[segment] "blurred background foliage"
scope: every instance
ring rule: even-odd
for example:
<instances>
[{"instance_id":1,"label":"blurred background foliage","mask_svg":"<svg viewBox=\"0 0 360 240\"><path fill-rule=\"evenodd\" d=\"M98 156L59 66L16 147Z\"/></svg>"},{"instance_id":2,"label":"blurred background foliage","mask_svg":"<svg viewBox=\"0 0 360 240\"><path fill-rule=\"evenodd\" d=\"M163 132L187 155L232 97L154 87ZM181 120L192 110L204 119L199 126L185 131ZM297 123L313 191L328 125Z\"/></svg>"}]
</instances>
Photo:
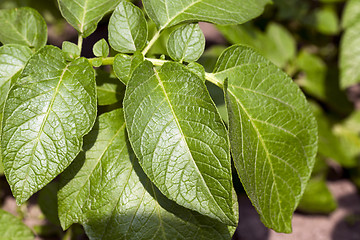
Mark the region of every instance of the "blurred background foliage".
<instances>
[{"instance_id":1,"label":"blurred background foliage","mask_svg":"<svg viewBox=\"0 0 360 240\"><path fill-rule=\"evenodd\" d=\"M262 15L252 21L242 25L216 26L209 29L201 25L205 34L208 38L205 52L198 62L203 65L207 72L212 72L217 59L225 48L233 44L243 44L253 47L290 75L301 88L307 97L311 105L318 122L319 140L319 148L316 165L311 179L298 208L300 212L328 214L336 209L337 203L326 185L327 181L345 178L350 179L360 190L360 86L355 82L360 82L360 59L346 59L358 65L358 80L355 79L353 84L341 84L341 78L343 70L339 61L343 52L349 51L347 41L342 39L346 29L355 25L356 19L360 24L360 0L273 0L273 4L268 6ZM56 180L41 191L24 207L17 207L18 215L22 218L26 218L28 207L34 205L41 210L40 220L47 219L45 224L34 225L33 229L41 236L56 239L60 237L64 239L78 239L84 236L80 225L75 225L64 234L58 224L56 199L57 185ZM0 9L28 6L37 9L48 23L49 31L49 44L60 46L64 40L76 42L77 36L76 31L64 21L58 9L56 0L0 0ZM99 93L102 89L113 90L119 93L124 91L125 87L116 80L110 69L106 68L97 71ZM84 41L83 56L92 57L92 45L101 38L107 39L107 30L108 16L99 23L98 30ZM168 36L176 26L163 32L160 38L151 49L148 55L167 58L166 45ZM222 91L211 84L208 85L209 90L226 124L227 116ZM7 197L11 194L4 177L1 176L0 199L4 205ZM99 102L111 101L110 109L121 105L122 94L113 99L107 99L100 94ZM155 24L148 19L150 39L155 31ZM352 42L360 41L360 30L357 35L352 35ZM140 6L141 2L133 1ZM344 11L348 12L344 18ZM117 54L113 51L110 55ZM346 9L346 5L352 5Z\"/></svg>"}]
</instances>

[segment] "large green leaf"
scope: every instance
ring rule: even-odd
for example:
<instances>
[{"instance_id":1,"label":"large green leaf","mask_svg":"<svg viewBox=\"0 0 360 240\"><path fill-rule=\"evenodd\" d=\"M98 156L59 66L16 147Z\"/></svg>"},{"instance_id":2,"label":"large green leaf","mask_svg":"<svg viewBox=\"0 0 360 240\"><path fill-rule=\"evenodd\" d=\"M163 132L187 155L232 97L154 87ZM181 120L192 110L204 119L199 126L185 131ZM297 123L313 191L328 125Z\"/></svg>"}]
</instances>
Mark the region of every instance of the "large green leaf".
<instances>
[{"instance_id":1,"label":"large green leaf","mask_svg":"<svg viewBox=\"0 0 360 240\"><path fill-rule=\"evenodd\" d=\"M345 29L344 33L341 40L340 51L340 71L341 69L340 79L341 87L344 88L354 85L360 82L360 72L358 71L358 67L360 63L360 50L359 46L360 42L360 1L355 0L348 1L344 11L343 21L342 23Z\"/></svg>"},{"instance_id":2,"label":"large green leaf","mask_svg":"<svg viewBox=\"0 0 360 240\"><path fill-rule=\"evenodd\" d=\"M262 13L266 4L272 2L269 0L225 0L221 1L215 0L179 0L175 1L159 0L142 0L146 11L149 16L155 23L157 27L161 30L185 21L205 21L220 24L240 24L258 16Z\"/></svg>"},{"instance_id":3,"label":"large green leaf","mask_svg":"<svg viewBox=\"0 0 360 240\"><path fill-rule=\"evenodd\" d=\"M131 3L127 2L121 2L117 7L113 13L110 19L109 26L109 40L111 47L117 51L124 53L132 53L136 51L141 51L146 44L148 31L147 24L145 17L142 11L137 7Z\"/></svg>"},{"instance_id":4,"label":"large green leaf","mask_svg":"<svg viewBox=\"0 0 360 240\"><path fill-rule=\"evenodd\" d=\"M340 64L341 76L340 74L341 79L340 83L342 88L345 88L356 84L360 82L360 73L359 69L360 59L360 21L359 21L347 29L343 35L341 40L340 53Z\"/></svg>"},{"instance_id":5,"label":"large green leaf","mask_svg":"<svg viewBox=\"0 0 360 240\"><path fill-rule=\"evenodd\" d=\"M44 20L40 14L35 10L31 8L23 7L25 8L6 9L0 10L0 41L4 44L19 44L28 46L33 47L37 49L45 45L47 41L47 26Z\"/></svg>"},{"instance_id":6,"label":"large green leaf","mask_svg":"<svg viewBox=\"0 0 360 240\"><path fill-rule=\"evenodd\" d=\"M84 37L88 36L95 31L98 23L103 17L106 14L114 9L122 0L58 0L59 7L62 14L65 19Z\"/></svg>"},{"instance_id":7,"label":"large green leaf","mask_svg":"<svg viewBox=\"0 0 360 240\"><path fill-rule=\"evenodd\" d=\"M20 77L11 89L5 104L4 110L1 145L5 174L18 204L25 202L30 196L48 183L66 168L80 151L82 144L82 137L91 129L96 117L96 94L94 72L87 59L80 58L70 63L66 62L64 53L56 47L48 46L38 51L28 62Z\"/></svg>"},{"instance_id":8,"label":"large green leaf","mask_svg":"<svg viewBox=\"0 0 360 240\"><path fill-rule=\"evenodd\" d=\"M170 56L173 60L183 62L183 61L190 62L198 60L203 53L205 48L205 39L204 35L202 31L197 23L187 24L173 31L170 35L167 44L167 50Z\"/></svg>"},{"instance_id":9,"label":"large green leaf","mask_svg":"<svg viewBox=\"0 0 360 240\"><path fill-rule=\"evenodd\" d=\"M180 239L231 239L231 234L226 225L179 206L162 195L150 181L143 172L132 152L126 136L125 123L122 109L118 109L111 112L103 114L99 117L94 129L84 138L84 148L88 150L80 155L63 175L61 189L59 193L60 219L65 229L75 222L83 223L86 232L90 239Z\"/></svg>"},{"instance_id":10,"label":"large green leaf","mask_svg":"<svg viewBox=\"0 0 360 240\"><path fill-rule=\"evenodd\" d=\"M342 23L343 28L347 28L350 27L355 24L360 20L360 1L358 0L348 0L345 7L343 14Z\"/></svg>"},{"instance_id":11,"label":"large green leaf","mask_svg":"<svg viewBox=\"0 0 360 240\"><path fill-rule=\"evenodd\" d=\"M202 80L179 63L165 63L160 70L154 69L151 63L147 61L138 66L127 85L124 101L125 118L127 123L130 141L142 167L146 173L163 194L180 205L199 212L228 224L235 224L236 220L232 210L232 200L231 193L232 185L231 168L229 152L229 144L226 130Z\"/></svg>"},{"instance_id":12,"label":"large green leaf","mask_svg":"<svg viewBox=\"0 0 360 240\"><path fill-rule=\"evenodd\" d=\"M18 45L6 45L1 47L0 48L0 119L2 118L3 106L5 102L7 95L11 85L12 81L15 81L21 72L29 58L31 57L32 53L31 49L26 46Z\"/></svg>"},{"instance_id":13,"label":"large green leaf","mask_svg":"<svg viewBox=\"0 0 360 240\"><path fill-rule=\"evenodd\" d=\"M19 76L26 63L31 56L32 52L30 48L26 46L14 44L5 45L0 47L0 121L3 115L3 110L6 99L10 88L12 84ZM4 174L2 162L0 157L0 175ZM2 124L1 120L0 122L0 130ZM0 131L0 137L1 135L1 130Z\"/></svg>"},{"instance_id":14,"label":"large green leaf","mask_svg":"<svg viewBox=\"0 0 360 240\"><path fill-rule=\"evenodd\" d=\"M224 81L227 106L229 114L229 131L231 148L236 168L247 193L260 215L265 225L281 232L290 232L292 214L298 204L312 170L317 149L317 129L316 122L303 94L290 78L269 61L250 48L236 45L227 49L219 58L213 76L220 84Z\"/></svg>"},{"instance_id":15,"label":"large green leaf","mask_svg":"<svg viewBox=\"0 0 360 240\"><path fill-rule=\"evenodd\" d=\"M32 232L20 219L5 211L1 209L0 210L0 231L1 239L8 240L31 240L35 239L35 238Z\"/></svg>"}]
</instances>

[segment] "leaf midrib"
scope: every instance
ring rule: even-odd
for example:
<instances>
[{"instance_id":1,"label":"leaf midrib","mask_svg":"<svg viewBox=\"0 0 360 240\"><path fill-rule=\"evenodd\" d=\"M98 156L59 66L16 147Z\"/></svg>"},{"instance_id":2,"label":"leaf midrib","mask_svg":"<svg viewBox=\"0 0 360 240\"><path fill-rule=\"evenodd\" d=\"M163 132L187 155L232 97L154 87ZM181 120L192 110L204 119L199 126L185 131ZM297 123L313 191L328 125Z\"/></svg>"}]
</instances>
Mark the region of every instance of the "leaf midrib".
<instances>
[{"instance_id":1,"label":"leaf midrib","mask_svg":"<svg viewBox=\"0 0 360 240\"><path fill-rule=\"evenodd\" d=\"M29 167L28 167L26 172L25 177L23 180L23 182L27 182L28 181L29 173L32 163L34 159L34 154L38 145L42 134L46 123L49 116L52 108L53 106L60 87L64 78L64 75L68 69L68 68L71 64L72 63L68 63L64 69L62 73L59 78L59 81L55 89L50 103L46 112L46 114L43 120L41 125L37 136L34 140L36 141L32 149L29 163ZM23 196L24 192L25 184L22 184L21 194L20 201L22 201Z\"/></svg>"},{"instance_id":2,"label":"leaf midrib","mask_svg":"<svg viewBox=\"0 0 360 240\"><path fill-rule=\"evenodd\" d=\"M81 191L89 180L94 171L101 161L104 155L108 150L116 138L121 132L124 129L125 125L125 121L122 126L121 126L110 140L103 151L102 151L101 155L97 158L97 162L88 174L86 178L83 183L79 189L80 189L77 193L74 199L77 199ZM63 214L61 214L66 216L70 211L71 207ZM120 150L121 153L124 148L124 147Z\"/></svg>"},{"instance_id":3,"label":"leaf midrib","mask_svg":"<svg viewBox=\"0 0 360 240\"><path fill-rule=\"evenodd\" d=\"M167 101L175 121L181 134L181 137L185 143L187 150L191 157L193 164L195 167L196 171L200 177L200 178L209 194L209 195L213 201L221 211L227 219L228 218L232 223L233 221L227 215L219 205L217 201L215 200L213 195L206 183L205 180L202 175L200 170L199 170L197 165L192 155L191 150L190 150L184 134L176 114L172 106L171 100L167 94L167 93L160 77L156 69L154 67L155 76L159 83L159 85L161 88Z\"/></svg>"},{"instance_id":4,"label":"leaf midrib","mask_svg":"<svg viewBox=\"0 0 360 240\"><path fill-rule=\"evenodd\" d=\"M262 137L253 119L246 109L239 100L236 96L231 90L227 89L227 93L228 91L233 97L237 103L243 110L250 121L252 125L254 130L255 130L262 145L265 151L266 155L266 159L268 162L269 163L272 175L274 186L276 190L278 201L279 199L279 206L280 210L279 212L283 220L284 220L283 214L282 213L282 209L281 207L279 194L274 171L273 166L271 160L270 154Z\"/></svg>"},{"instance_id":5,"label":"leaf midrib","mask_svg":"<svg viewBox=\"0 0 360 240\"><path fill-rule=\"evenodd\" d=\"M171 18L170 19L168 15L168 21L161 27L159 31L161 32L163 30L177 17L182 14L190 8L198 3L202 2L204 0L198 0L194 2L193 2L187 6L179 12L176 14ZM165 2L165 4L167 10L167 5Z\"/></svg>"}]
</instances>

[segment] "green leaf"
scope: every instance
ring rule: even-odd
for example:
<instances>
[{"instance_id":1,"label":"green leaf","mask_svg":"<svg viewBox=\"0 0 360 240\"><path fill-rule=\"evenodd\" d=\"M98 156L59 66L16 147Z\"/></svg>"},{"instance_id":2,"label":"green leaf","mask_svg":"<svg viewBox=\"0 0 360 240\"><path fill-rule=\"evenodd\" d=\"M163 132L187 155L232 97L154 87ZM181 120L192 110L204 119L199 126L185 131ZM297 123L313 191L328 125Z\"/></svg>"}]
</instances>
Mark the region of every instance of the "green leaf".
<instances>
[{"instance_id":1,"label":"green leaf","mask_svg":"<svg viewBox=\"0 0 360 240\"><path fill-rule=\"evenodd\" d=\"M201 79L205 82L205 71L204 67L200 64L195 62L190 62L187 66L187 67L191 72L195 74Z\"/></svg>"},{"instance_id":2,"label":"green leaf","mask_svg":"<svg viewBox=\"0 0 360 240\"><path fill-rule=\"evenodd\" d=\"M259 213L264 224L280 232L291 232L291 221L292 215L304 191L312 170L317 149L317 129L316 122L303 94L287 75L270 62L250 48L236 45L229 48L220 56L213 76L220 83L224 82L227 108L229 113L229 134L232 153L239 176L249 197Z\"/></svg>"},{"instance_id":3,"label":"green leaf","mask_svg":"<svg viewBox=\"0 0 360 240\"><path fill-rule=\"evenodd\" d=\"M40 14L35 10L31 8L23 7L25 8L6 9L0 10L0 41L4 44L19 44L24 45L38 49L46 45L47 39L47 26L44 20Z\"/></svg>"},{"instance_id":4,"label":"green leaf","mask_svg":"<svg viewBox=\"0 0 360 240\"><path fill-rule=\"evenodd\" d=\"M359 164L360 146L360 111L355 111L343 122L335 125L333 129L334 134L338 139L340 143L339 146L342 150L342 152L348 157L340 160L340 164L345 167L354 167Z\"/></svg>"},{"instance_id":5,"label":"green leaf","mask_svg":"<svg viewBox=\"0 0 360 240\"><path fill-rule=\"evenodd\" d=\"M301 212L324 214L330 213L337 208L337 203L333 196L329 190L324 179L320 178L311 178L306 188L297 210L303 211Z\"/></svg>"},{"instance_id":6,"label":"green leaf","mask_svg":"<svg viewBox=\"0 0 360 240\"><path fill-rule=\"evenodd\" d=\"M350 27L360 21L360 1L358 0L348 0L345 7L343 14L342 20L342 24L343 28L347 28Z\"/></svg>"},{"instance_id":7,"label":"green leaf","mask_svg":"<svg viewBox=\"0 0 360 240\"><path fill-rule=\"evenodd\" d=\"M93 52L95 56L100 57L107 57L109 54L109 47L105 39L102 39L100 40L94 44L93 48Z\"/></svg>"},{"instance_id":8,"label":"green leaf","mask_svg":"<svg viewBox=\"0 0 360 240\"><path fill-rule=\"evenodd\" d=\"M135 52L134 55L130 56L125 54L118 54L115 56L113 68L114 68L115 75L126 85L130 79L134 70L135 70L137 66L141 64L144 60L144 59L143 55L139 52Z\"/></svg>"},{"instance_id":9,"label":"green leaf","mask_svg":"<svg viewBox=\"0 0 360 240\"><path fill-rule=\"evenodd\" d=\"M171 58L176 61L184 62L190 62L198 60L203 53L205 48L205 39L204 35L202 31L197 23L187 24L180 27L173 31L170 35L167 44L167 50Z\"/></svg>"},{"instance_id":10,"label":"green leaf","mask_svg":"<svg viewBox=\"0 0 360 240\"><path fill-rule=\"evenodd\" d=\"M5 45L0 48L0 120L2 117L3 107L8 93L12 83L16 81L21 72L29 58L31 57L32 53L31 49L26 46L18 45Z\"/></svg>"},{"instance_id":11,"label":"green leaf","mask_svg":"<svg viewBox=\"0 0 360 240\"><path fill-rule=\"evenodd\" d=\"M160 70L155 70L150 62L144 61L135 71L127 86L124 101L124 110L130 141L144 171L165 196L174 201L180 205L199 212L205 215L219 220L228 225L234 225L236 220L232 210L232 185L231 168L227 132L202 80L179 63L165 63Z\"/></svg>"},{"instance_id":12,"label":"green leaf","mask_svg":"<svg viewBox=\"0 0 360 240\"><path fill-rule=\"evenodd\" d=\"M229 42L233 44L242 44L247 45L253 47L274 63L279 67L284 67L288 62L290 60L294 58L296 54L296 42L294 38L288 30L281 25L275 23L269 23L264 34L260 29L256 27L251 24L237 25L221 26L217 26L220 31Z\"/></svg>"},{"instance_id":13,"label":"green leaf","mask_svg":"<svg viewBox=\"0 0 360 240\"><path fill-rule=\"evenodd\" d=\"M346 88L356 84L360 82L360 73L359 69L360 59L360 46L359 48L360 42L360 21L359 21L347 29L343 35L341 40L340 53L340 84L342 88Z\"/></svg>"},{"instance_id":14,"label":"green leaf","mask_svg":"<svg viewBox=\"0 0 360 240\"><path fill-rule=\"evenodd\" d=\"M260 15L263 11L266 4L272 2L269 0L245 0L241 1L235 0L226 0L222 1L214 0L180 0L176 1L156 0L143 0L144 7L148 15L155 23L158 29L162 30L164 29L185 21L204 21L219 24L240 24L248 21Z\"/></svg>"},{"instance_id":15,"label":"green leaf","mask_svg":"<svg viewBox=\"0 0 360 240\"><path fill-rule=\"evenodd\" d=\"M110 105L118 102L122 102L125 92L125 85L123 84L117 79L113 76L106 72L99 69L97 69L96 73L97 93L98 101L98 105L102 106L106 105Z\"/></svg>"},{"instance_id":16,"label":"green leaf","mask_svg":"<svg viewBox=\"0 0 360 240\"><path fill-rule=\"evenodd\" d=\"M4 104L11 86L17 79L21 73L26 63L31 56L32 52L30 48L26 46L14 44L5 45L0 47L0 119L1 121L3 114ZM3 164L0 155L0 175L4 174ZM1 128L2 122L0 121L0 130ZM1 137L1 130L0 135Z\"/></svg>"},{"instance_id":17,"label":"green leaf","mask_svg":"<svg viewBox=\"0 0 360 240\"><path fill-rule=\"evenodd\" d=\"M66 54L66 59L69 60L69 61L77 58L80 57L81 53L81 51L77 45L71 42L65 41L62 44L62 49Z\"/></svg>"},{"instance_id":18,"label":"green leaf","mask_svg":"<svg viewBox=\"0 0 360 240\"><path fill-rule=\"evenodd\" d=\"M5 175L18 204L22 204L34 193L46 185L69 165L79 152L82 145L82 137L91 129L96 117L96 96L94 72L87 59L81 58L69 63L65 59L65 54L58 48L51 46L46 46L40 50L29 60L20 77L11 89L5 104L3 121L1 145Z\"/></svg>"},{"instance_id":19,"label":"green leaf","mask_svg":"<svg viewBox=\"0 0 360 240\"><path fill-rule=\"evenodd\" d=\"M146 43L148 31L147 24L145 17L142 11L131 3L124 1L119 4L113 13L110 19L109 26L109 41L112 48L119 52L126 53L133 53L136 51L141 51L144 47Z\"/></svg>"},{"instance_id":20,"label":"green leaf","mask_svg":"<svg viewBox=\"0 0 360 240\"><path fill-rule=\"evenodd\" d=\"M0 210L0 234L2 239L11 240L31 240L35 239L35 238L32 232L20 219L5 211L1 209Z\"/></svg>"},{"instance_id":21,"label":"green leaf","mask_svg":"<svg viewBox=\"0 0 360 240\"><path fill-rule=\"evenodd\" d=\"M47 220L56 225L60 225L60 223L58 215L58 203L57 199L58 187L58 182L51 182L51 183L45 186L39 193L37 200L37 202L42 212L46 217Z\"/></svg>"},{"instance_id":22,"label":"green leaf","mask_svg":"<svg viewBox=\"0 0 360 240\"><path fill-rule=\"evenodd\" d=\"M339 18L338 17L336 9L327 7L325 7L318 10L314 13L315 17L316 28L320 33L328 35L334 35L338 33L340 28Z\"/></svg>"},{"instance_id":23,"label":"green leaf","mask_svg":"<svg viewBox=\"0 0 360 240\"><path fill-rule=\"evenodd\" d=\"M67 21L69 23L84 37L88 36L95 31L98 23L103 17L106 14L114 9L122 0L84 0L80 1L76 0L58 0L59 7L62 15Z\"/></svg>"},{"instance_id":24,"label":"green leaf","mask_svg":"<svg viewBox=\"0 0 360 240\"><path fill-rule=\"evenodd\" d=\"M355 157L349 154L349 149L344 148L342 145L341 138L334 134L333 127L330 121L330 117L324 113L320 106L311 103L312 109L318 123L318 153L325 157L330 158L334 160L343 166L350 167L354 166L357 162Z\"/></svg>"},{"instance_id":25,"label":"green leaf","mask_svg":"<svg viewBox=\"0 0 360 240\"><path fill-rule=\"evenodd\" d=\"M268 57L273 63L279 67L284 67L288 61L296 57L296 42L294 38L291 34L286 28L279 24L274 23L270 23L267 27L266 32L266 39L262 42L264 51L264 56Z\"/></svg>"},{"instance_id":26,"label":"green leaf","mask_svg":"<svg viewBox=\"0 0 360 240\"><path fill-rule=\"evenodd\" d=\"M90 239L160 239L215 239L230 239L232 234L224 224L184 208L169 200L161 194L146 176L136 160L126 137L125 123L122 109L118 109L111 112L100 115L94 128L84 139L84 147L88 150L80 155L62 176L62 187L59 193L60 218L65 229L75 222L79 222L84 225L86 232Z\"/></svg>"},{"instance_id":27,"label":"green leaf","mask_svg":"<svg viewBox=\"0 0 360 240\"><path fill-rule=\"evenodd\" d=\"M91 63L93 67L100 67L101 66L103 62L102 58L97 58L93 59Z\"/></svg>"}]
</instances>

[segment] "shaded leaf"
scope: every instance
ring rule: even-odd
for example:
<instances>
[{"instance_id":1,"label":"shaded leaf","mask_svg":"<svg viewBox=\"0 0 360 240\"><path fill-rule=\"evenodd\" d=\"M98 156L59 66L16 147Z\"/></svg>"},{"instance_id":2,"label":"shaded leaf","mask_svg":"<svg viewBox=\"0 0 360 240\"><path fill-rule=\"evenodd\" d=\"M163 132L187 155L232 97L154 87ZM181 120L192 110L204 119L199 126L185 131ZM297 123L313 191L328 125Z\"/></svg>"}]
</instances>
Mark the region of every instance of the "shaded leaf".
<instances>
[{"instance_id":1,"label":"shaded leaf","mask_svg":"<svg viewBox=\"0 0 360 240\"><path fill-rule=\"evenodd\" d=\"M280 232L291 232L291 220L293 212L299 202L311 173L314 164L314 160L317 150L317 130L316 121L312 114L304 96L299 89L288 76L267 60L250 48L236 45L227 49L219 58L213 77L225 85L226 102L229 115L229 134L232 153L239 176L249 197L259 213L264 224Z\"/></svg>"},{"instance_id":2,"label":"shaded leaf","mask_svg":"<svg viewBox=\"0 0 360 240\"><path fill-rule=\"evenodd\" d=\"M82 145L82 138L91 128L96 118L96 97L94 72L87 59L81 58L69 63L65 59L65 55L59 48L48 46L38 51L28 62L20 77L11 89L5 104L3 120L1 145L5 174L18 204L22 204L34 193L43 187L65 169L72 161L79 152Z\"/></svg>"},{"instance_id":3,"label":"shaded leaf","mask_svg":"<svg viewBox=\"0 0 360 240\"><path fill-rule=\"evenodd\" d=\"M23 7L25 8L6 9L0 10L0 41L4 44L19 44L24 45L38 49L46 45L47 39L47 26L44 20L40 14L35 10L31 8Z\"/></svg>"},{"instance_id":4,"label":"shaded leaf","mask_svg":"<svg viewBox=\"0 0 360 240\"><path fill-rule=\"evenodd\" d=\"M168 40L167 45L167 50L171 58L176 61L184 62L190 62L198 60L203 53L205 48L205 39L204 35L202 31L197 23L187 24L178 28L171 33Z\"/></svg>"},{"instance_id":5,"label":"shaded leaf","mask_svg":"<svg viewBox=\"0 0 360 240\"><path fill-rule=\"evenodd\" d=\"M100 116L94 128L84 139L84 147L89 149L79 156L63 175L62 183L64 184L59 194L60 213L63 227L67 228L72 223L77 221L82 223L88 236L92 239L161 239L189 239L230 239L233 231L229 231L226 225L179 206L162 195L150 181L140 167L132 152L126 137L125 123L122 109L118 109Z\"/></svg>"},{"instance_id":6,"label":"shaded leaf","mask_svg":"<svg viewBox=\"0 0 360 240\"><path fill-rule=\"evenodd\" d=\"M145 17L142 11L137 7L131 3L124 1L119 4L113 13L110 19L109 26L109 41L112 48L119 52L126 53L132 53L136 51L141 51L144 47L146 43L148 31L147 24Z\"/></svg>"},{"instance_id":7,"label":"shaded leaf","mask_svg":"<svg viewBox=\"0 0 360 240\"><path fill-rule=\"evenodd\" d=\"M122 102L125 92L125 85L123 84L117 79L115 77L110 75L110 74L99 69L97 69L96 73L97 93L98 101L98 105L102 106L105 105L110 105L118 102Z\"/></svg>"},{"instance_id":8,"label":"shaded leaf","mask_svg":"<svg viewBox=\"0 0 360 240\"><path fill-rule=\"evenodd\" d=\"M39 193L37 200L37 202L42 212L46 217L46 219L56 225L60 225L60 223L58 215L58 203L57 199L58 187L58 182L51 182L51 183L45 186Z\"/></svg>"},{"instance_id":9,"label":"shaded leaf","mask_svg":"<svg viewBox=\"0 0 360 240\"><path fill-rule=\"evenodd\" d=\"M176 1L156 0L142 0L146 11L149 16L156 24L157 28L161 30L175 25L181 22L188 21L205 21L220 24L240 24L250 20L256 17L262 13L266 4L271 2L268 0L245 0L241 1L235 0L226 0L222 1L212 0L180 0Z\"/></svg>"},{"instance_id":10,"label":"shaded leaf","mask_svg":"<svg viewBox=\"0 0 360 240\"><path fill-rule=\"evenodd\" d=\"M2 239L11 240L31 240L35 239L35 238L32 232L20 219L5 211L1 209L0 210L0 234Z\"/></svg>"},{"instance_id":11,"label":"shaded leaf","mask_svg":"<svg viewBox=\"0 0 360 240\"><path fill-rule=\"evenodd\" d=\"M207 91L203 81L180 64L176 63L165 63L159 71L153 68L152 63L145 61L135 71L127 86L124 101L125 118L127 123L130 141L144 171L165 196L174 201L180 205L199 212L205 215L219 220L226 224L231 225L236 223L232 208L232 202L231 191L232 187L231 170L227 132Z\"/></svg>"},{"instance_id":12,"label":"shaded leaf","mask_svg":"<svg viewBox=\"0 0 360 240\"><path fill-rule=\"evenodd\" d=\"M58 0L59 7L62 15L67 21L69 23L84 37L88 36L95 31L98 23L103 17L106 14L114 9L122 0L84 0L80 1L76 0Z\"/></svg>"}]
</instances>

